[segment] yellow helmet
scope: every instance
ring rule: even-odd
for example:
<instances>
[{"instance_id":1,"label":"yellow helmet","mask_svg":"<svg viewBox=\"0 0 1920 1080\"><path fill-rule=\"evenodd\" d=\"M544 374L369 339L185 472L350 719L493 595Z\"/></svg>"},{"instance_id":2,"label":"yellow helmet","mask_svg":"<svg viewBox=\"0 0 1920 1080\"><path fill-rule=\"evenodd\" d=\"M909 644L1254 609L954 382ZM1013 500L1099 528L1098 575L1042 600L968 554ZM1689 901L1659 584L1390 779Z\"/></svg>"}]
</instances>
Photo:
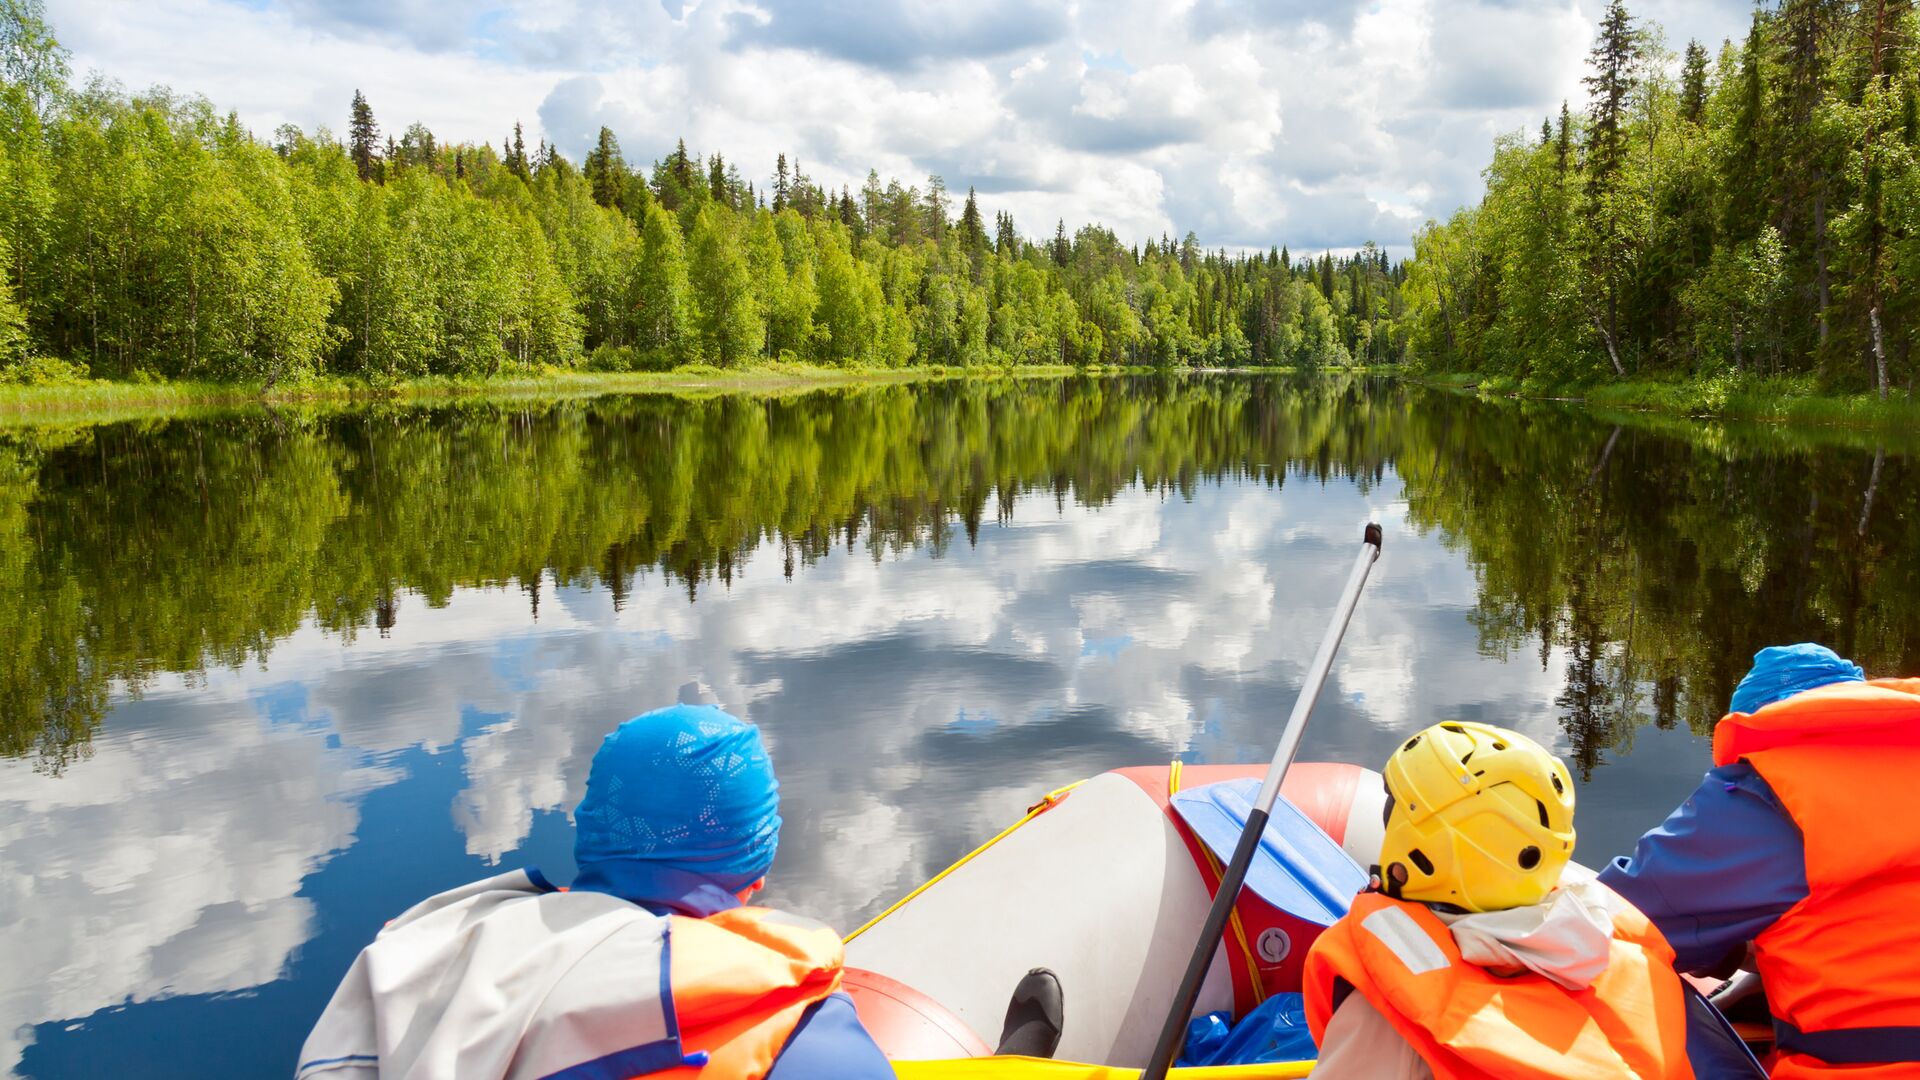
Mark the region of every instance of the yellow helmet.
<instances>
[{"instance_id":1,"label":"yellow helmet","mask_svg":"<svg viewBox=\"0 0 1920 1080\"><path fill-rule=\"evenodd\" d=\"M1568 771L1558 759L1519 733L1475 722L1445 722L1425 729L1397 749L1383 769L1388 800L1380 866L1382 886L1388 894L1401 899L1449 904L1471 911L1495 911L1537 903L1555 888L1574 847L1574 790Z\"/></svg>"}]
</instances>

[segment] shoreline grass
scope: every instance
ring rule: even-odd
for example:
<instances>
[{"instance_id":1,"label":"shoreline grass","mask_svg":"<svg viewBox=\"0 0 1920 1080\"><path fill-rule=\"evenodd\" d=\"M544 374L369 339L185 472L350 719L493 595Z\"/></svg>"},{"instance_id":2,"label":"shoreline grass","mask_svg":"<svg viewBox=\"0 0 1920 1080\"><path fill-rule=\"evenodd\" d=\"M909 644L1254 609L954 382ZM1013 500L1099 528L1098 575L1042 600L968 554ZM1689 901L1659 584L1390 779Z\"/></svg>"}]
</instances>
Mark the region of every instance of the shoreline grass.
<instances>
[{"instance_id":1,"label":"shoreline grass","mask_svg":"<svg viewBox=\"0 0 1920 1080\"><path fill-rule=\"evenodd\" d=\"M1119 369L1040 365L956 367L928 366L901 368L860 367L836 368L787 362L727 369L696 365L660 372L599 372L556 369L488 378L425 377L385 382L330 377L266 390L258 383L74 381L37 384L0 384L0 426L45 423L95 423L163 415L182 415L254 407L333 405L347 406L463 400L510 400L522 398L570 398L633 393L790 393L837 387L914 383L952 379L1055 378L1084 373L1107 374Z\"/></svg>"},{"instance_id":2,"label":"shoreline grass","mask_svg":"<svg viewBox=\"0 0 1920 1080\"><path fill-rule=\"evenodd\" d=\"M654 372L606 372L554 369L486 378L422 377L385 382L333 377L267 389L257 382L227 383L151 381L76 380L28 384L0 383L0 427L53 424L68 425L203 414L249 408L357 406L463 400L561 399L637 393L797 393L840 387L918 383L957 379L1054 378L1077 376L1239 374L1297 374L1305 369L1283 366L1232 368L1167 368L1132 365L1006 365L878 367L872 366L831 367L791 362L766 362L727 369L698 364ZM1317 370L1386 375L1390 369L1358 365Z\"/></svg>"}]
</instances>

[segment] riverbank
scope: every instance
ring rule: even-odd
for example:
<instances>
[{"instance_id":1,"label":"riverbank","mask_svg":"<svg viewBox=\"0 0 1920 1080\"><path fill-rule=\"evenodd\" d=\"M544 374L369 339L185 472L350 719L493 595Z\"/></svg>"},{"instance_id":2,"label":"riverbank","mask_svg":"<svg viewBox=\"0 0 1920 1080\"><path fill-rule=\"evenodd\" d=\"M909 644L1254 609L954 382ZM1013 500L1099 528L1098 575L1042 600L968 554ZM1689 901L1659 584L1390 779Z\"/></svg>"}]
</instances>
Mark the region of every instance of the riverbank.
<instances>
[{"instance_id":1,"label":"riverbank","mask_svg":"<svg viewBox=\"0 0 1920 1080\"><path fill-rule=\"evenodd\" d=\"M729 369L697 365L661 372L586 372L561 369L483 379L428 377L381 382L335 378L267 388L258 383L134 382L95 380L28 385L0 384L0 423L89 423L247 406L351 405L455 399L498 400L581 397L620 393L791 392L830 387L935 381L956 378L1055 378L1081 373L1104 374L1125 370L1054 365L987 367L832 368L803 364L769 364Z\"/></svg>"},{"instance_id":2,"label":"riverbank","mask_svg":"<svg viewBox=\"0 0 1920 1080\"><path fill-rule=\"evenodd\" d=\"M1839 394L1821 391L1811 377L1746 378L1730 376L1676 380L1639 380L1589 385L1548 385L1501 376L1488 377L1469 373L1429 374L1409 373L1406 377L1430 386L1512 398L1576 402L1598 409L1656 413L1700 419L1736 420L1760 423L1834 427L1907 434L1920 429L1920 402L1898 389L1884 402L1871 393Z\"/></svg>"}]
</instances>

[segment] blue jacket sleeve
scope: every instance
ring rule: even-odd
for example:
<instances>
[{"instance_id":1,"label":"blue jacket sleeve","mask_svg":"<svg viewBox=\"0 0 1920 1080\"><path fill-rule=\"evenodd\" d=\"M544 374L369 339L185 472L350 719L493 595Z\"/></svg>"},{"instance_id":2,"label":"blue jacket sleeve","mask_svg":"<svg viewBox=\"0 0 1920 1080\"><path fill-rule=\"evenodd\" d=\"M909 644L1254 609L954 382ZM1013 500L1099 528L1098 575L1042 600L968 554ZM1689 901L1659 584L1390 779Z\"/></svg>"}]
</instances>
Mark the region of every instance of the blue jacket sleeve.
<instances>
[{"instance_id":1,"label":"blue jacket sleeve","mask_svg":"<svg viewBox=\"0 0 1920 1080\"><path fill-rule=\"evenodd\" d=\"M836 993L810 1007L796 1027L768 1075L767 1080L893 1080L895 1074L883 1053L861 1024L849 997Z\"/></svg>"},{"instance_id":2,"label":"blue jacket sleeve","mask_svg":"<svg viewBox=\"0 0 1920 1080\"><path fill-rule=\"evenodd\" d=\"M1747 944L1808 893L1802 834L1763 778L1743 761L1709 771L1696 791L1658 827L1641 837L1632 856L1616 858L1600 872L1600 880L1631 902L1654 922L1675 950L1678 970L1696 972L1713 969Z\"/></svg>"}]
</instances>

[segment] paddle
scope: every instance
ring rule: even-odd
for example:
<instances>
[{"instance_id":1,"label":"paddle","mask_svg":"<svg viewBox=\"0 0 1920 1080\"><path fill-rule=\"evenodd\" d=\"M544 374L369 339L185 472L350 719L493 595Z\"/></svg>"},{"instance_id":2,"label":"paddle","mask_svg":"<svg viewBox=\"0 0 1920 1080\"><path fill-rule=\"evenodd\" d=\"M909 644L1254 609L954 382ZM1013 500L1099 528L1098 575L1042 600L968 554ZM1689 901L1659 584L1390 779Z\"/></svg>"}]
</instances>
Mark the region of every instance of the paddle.
<instances>
[{"instance_id":1,"label":"paddle","mask_svg":"<svg viewBox=\"0 0 1920 1080\"><path fill-rule=\"evenodd\" d=\"M1203 928L1148 1065L1140 1080L1163 1080L1184 1043L1188 1023L1203 980L1219 944L1287 772L1296 753L1309 717L1373 564L1380 554L1382 535L1377 523L1365 526L1363 545L1331 622L1306 675L1236 849L1224 872Z\"/></svg>"}]
</instances>

